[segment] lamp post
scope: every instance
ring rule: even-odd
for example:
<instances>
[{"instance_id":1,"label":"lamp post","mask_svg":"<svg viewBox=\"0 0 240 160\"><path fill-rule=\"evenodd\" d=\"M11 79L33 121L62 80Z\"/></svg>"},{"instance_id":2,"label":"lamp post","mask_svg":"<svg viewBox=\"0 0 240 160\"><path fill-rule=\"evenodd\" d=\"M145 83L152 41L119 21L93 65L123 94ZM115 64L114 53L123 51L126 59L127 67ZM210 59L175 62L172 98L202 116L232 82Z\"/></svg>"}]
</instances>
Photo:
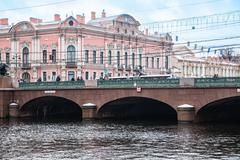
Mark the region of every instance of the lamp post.
<instances>
[{"instance_id":1,"label":"lamp post","mask_svg":"<svg viewBox=\"0 0 240 160\"><path fill-rule=\"evenodd\" d=\"M20 56L16 53L13 57L12 59L15 60L15 77L18 81L19 76L18 78L18 60L20 60Z\"/></svg>"}]
</instances>

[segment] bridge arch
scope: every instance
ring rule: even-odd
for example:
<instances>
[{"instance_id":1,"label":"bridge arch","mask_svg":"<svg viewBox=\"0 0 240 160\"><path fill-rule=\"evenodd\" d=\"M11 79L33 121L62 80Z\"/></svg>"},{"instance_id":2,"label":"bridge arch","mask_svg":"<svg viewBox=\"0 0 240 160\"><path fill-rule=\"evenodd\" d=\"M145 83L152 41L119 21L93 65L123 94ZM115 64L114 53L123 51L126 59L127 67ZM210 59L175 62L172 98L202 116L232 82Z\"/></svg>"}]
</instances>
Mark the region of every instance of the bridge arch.
<instances>
[{"instance_id":1,"label":"bridge arch","mask_svg":"<svg viewBox=\"0 0 240 160\"><path fill-rule=\"evenodd\" d=\"M21 112L23 116L30 117L44 118L48 117L67 118L77 118L81 119L82 117L82 109L78 104L73 101L69 99L57 96L41 96L43 97L39 97L32 99L21 106L20 107L20 112Z\"/></svg>"},{"instance_id":2,"label":"bridge arch","mask_svg":"<svg viewBox=\"0 0 240 160\"><path fill-rule=\"evenodd\" d=\"M227 97L213 101L205 105L198 110L196 114L196 120L199 122L239 122L240 120L240 96L234 96L232 97Z\"/></svg>"},{"instance_id":3,"label":"bridge arch","mask_svg":"<svg viewBox=\"0 0 240 160\"><path fill-rule=\"evenodd\" d=\"M132 96L128 97L123 97L109 101L104 104L98 108L97 113L99 117L103 118L107 118L128 119L136 119L134 118L141 119L158 119L166 121L177 121L177 113L175 108L164 102L154 99L146 97L135 96Z\"/></svg>"}]
</instances>

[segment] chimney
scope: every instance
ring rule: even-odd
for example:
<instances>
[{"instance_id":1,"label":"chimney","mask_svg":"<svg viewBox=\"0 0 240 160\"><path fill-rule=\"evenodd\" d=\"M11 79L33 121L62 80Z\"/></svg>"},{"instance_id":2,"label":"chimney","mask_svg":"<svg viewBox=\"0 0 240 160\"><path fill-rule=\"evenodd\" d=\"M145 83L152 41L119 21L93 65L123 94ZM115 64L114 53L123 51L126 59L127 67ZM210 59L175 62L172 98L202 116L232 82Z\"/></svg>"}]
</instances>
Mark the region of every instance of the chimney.
<instances>
[{"instance_id":1,"label":"chimney","mask_svg":"<svg viewBox=\"0 0 240 160\"><path fill-rule=\"evenodd\" d=\"M82 15L76 15L77 21L81 24L85 24L85 15L84 14Z\"/></svg>"},{"instance_id":2,"label":"chimney","mask_svg":"<svg viewBox=\"0 0 240 160\"><path fill-rule=\"evenodd\" d=\"M149 36L148 35L149 33L148 32L148 28L146 28L145 31L145 35Z\"/></svg>"},{"instance_id":3,"label":"chimney","mask_svg":"<svg viewBox=\"0 0 240 160\"><path fill-rule=\"evenodd\" d=\"M42 19L41 19L30 17L30 22L33 23L41 23L42 21Z\"/></svg>"},{"instance_id":4,"label":"chimney","mask_svg":"<svg viewBox=\"0 0 240 160\"><path fill-rule=\"evenodd\" d=\"M61 19L60 14L55 14L54 17L54 21L61 21Z\"/></svg>"},{"instance_id":5,"label":"chimney","mask_svg":"<svg viewBox=\"0 0 240 160\"><path fill-rule=\"evenodd\" d=\"M102 18L105 18L106 17L106 13L104 9L103 8L102 14Z\"/></svg>"},{"instance_id":6,"label":"chimney","mask_svg":"<svg viewBox=\"0 0 240 160\"><path fill-rule=\"evenodd\" d=\"M96 18L96 12L92 11L91 14L91 20L95 20Z\"/></svg>"},{"instance_id":7,"label":"chimney","mask_svg":"<svg viewBox=\"0 0 240 160\"><path fill-rule=\"evenodd\" d=\"M1 19L0 20L0 25L8 25L8 18L3 18Z\"/></svg>"}]
</instances>

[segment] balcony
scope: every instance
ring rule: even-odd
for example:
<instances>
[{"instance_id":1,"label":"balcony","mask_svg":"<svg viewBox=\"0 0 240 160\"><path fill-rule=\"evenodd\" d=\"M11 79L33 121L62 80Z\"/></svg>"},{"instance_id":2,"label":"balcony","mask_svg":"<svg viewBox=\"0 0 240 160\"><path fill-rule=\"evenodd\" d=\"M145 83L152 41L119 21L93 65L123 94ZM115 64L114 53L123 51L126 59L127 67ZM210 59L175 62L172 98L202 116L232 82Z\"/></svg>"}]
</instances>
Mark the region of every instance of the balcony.
<instances>
[{"instance_id":1,"label":"balcony","mask_svg":"<svg viewBox=\"0 0 240 160\"><path fill-rule=\"evenodd\" d=\"M31 63L22 63L22 64L21 68L24 69L31 69Z\"/></svg>"},{"instance_id":2,"label":"balcony","mask_svg":"<svg viewBox=\"0 0 240 160\"><path fill-rule=\"evenodd\" d=\"M77 68L77 63L74 61L70 61L66 62L66 68Z\"/></svg>"}]
</instances>

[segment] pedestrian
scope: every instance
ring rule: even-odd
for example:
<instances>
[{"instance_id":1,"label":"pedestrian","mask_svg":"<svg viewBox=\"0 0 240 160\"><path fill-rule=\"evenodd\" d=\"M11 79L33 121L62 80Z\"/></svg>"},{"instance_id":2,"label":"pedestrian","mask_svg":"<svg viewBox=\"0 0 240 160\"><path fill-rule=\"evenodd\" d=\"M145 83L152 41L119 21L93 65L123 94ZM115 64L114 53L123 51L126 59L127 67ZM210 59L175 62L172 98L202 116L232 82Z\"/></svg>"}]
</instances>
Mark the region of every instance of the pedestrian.
<instances>
[{"instance_id":1,"label":"pedestrian","mask_svg":"<svg viewBox=\"0 0 240 160\"><path fill-rule=\"evenodd\" d=\"M58 77L57 75L56 81L60 81L61 80L59 75Z\"/></svg>"},{"instance_id":2,"label":"pedestrian","mask_svg":"<svg viewBox=\"0 0 240 160\"><path fill-rule=\"evenodd\" d=\"M42 81L40 76L37 80L37 82L41 82Z\"/></svg>"}]
</instances>

